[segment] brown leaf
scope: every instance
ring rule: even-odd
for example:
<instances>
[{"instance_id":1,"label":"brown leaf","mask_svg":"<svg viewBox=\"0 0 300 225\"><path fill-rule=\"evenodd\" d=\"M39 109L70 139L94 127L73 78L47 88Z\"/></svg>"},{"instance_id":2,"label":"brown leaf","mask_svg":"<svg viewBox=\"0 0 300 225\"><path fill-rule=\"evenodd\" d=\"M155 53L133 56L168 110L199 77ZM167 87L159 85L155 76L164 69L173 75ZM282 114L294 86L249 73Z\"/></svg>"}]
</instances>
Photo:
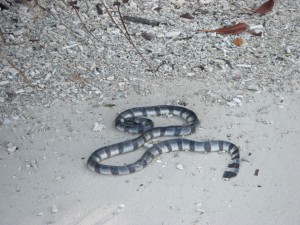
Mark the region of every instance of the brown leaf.
<instances>
[{"instance_id":1,"label":"brown leaf","mask_svg":"<svg viewBox=\"0 0 300 225\"><path fill-rule=\"evenodd\" d=\"M243 40L241 38L238 38L234 39L233 43L237 46L241 46L243 44Z\"/></svg>"},{"instance_id":2,"label":"brown leaf","mask_svg":"<svg viewBox=\"0 0 300 225\"><path fill-rule=\"evenodd\" d=\"M194 19L195 18L188 13L186 13L181 15L180 14L180 18L190 19Z\"/></svg>"},{"instance_id":3,"label":"brown leaf","mask_svg":"<svg viewBox=\"0 0 300 225\"><path fill-rule=\"evenodd\" d=\"M274 5L274 0L269 0L263 4L258 8L254 11L255 13L260 14L264 14L272 10L272 9Z\"/></svg>"},{"instance_id":4,"label":"brown leaf","mask_svg":"<svg viewBox=\"0 0 300 225\"><path fill-rule=\"evenodd\" d=\"M214 32L220 34L238 34L243 32L247 30L248 29L248 25L244 23L241 23L231 26L226 27L214 30L198 30L198 32Z\"/></svg>"}]
</instances>

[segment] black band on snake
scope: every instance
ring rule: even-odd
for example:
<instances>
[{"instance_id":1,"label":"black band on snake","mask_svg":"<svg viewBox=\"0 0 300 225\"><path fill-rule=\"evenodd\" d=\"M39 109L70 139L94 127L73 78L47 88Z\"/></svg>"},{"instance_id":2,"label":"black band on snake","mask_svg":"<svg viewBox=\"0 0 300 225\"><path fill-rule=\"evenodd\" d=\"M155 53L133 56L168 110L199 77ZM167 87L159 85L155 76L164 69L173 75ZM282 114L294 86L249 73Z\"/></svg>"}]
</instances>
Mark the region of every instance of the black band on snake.
<instances>
[{"instance_id":1,"label":"black band on snake","mask_svg":"<svg viewBox=\"0 0 300 225\"><path fill-rule=\"evenodd\" d=\"M132 133L142 133L139 137L126 141L100 148L91 154L87 162L88 168L100 174L117 175L128 174L136 172L141 170L145 167L157 156L164 153L178 151L184 151L186 150L205 153L219 151L226 151L231 155L231 159L223 175L223 178L228 179L236 176L239 171L240 159L239 150L237 146L227 141L217 140L201 142L181 138L166 140L154 145L148 149L141 158L134 163L122 166L105 165L100 163L102 161L113 156L133 151L141 147L148 141L157 137L170 136L184 136L195 132L199 121L196 114L192 111L183 107L166 105L162 105L158 106L154 106L133 108L125 111L118 115L115 121L116 128L119 130ZM171 115L178 116L186 120L187 124L180 126L154 127L154 123L149 119L144 117L166 115Z\"/></svg>"}]
</instances>

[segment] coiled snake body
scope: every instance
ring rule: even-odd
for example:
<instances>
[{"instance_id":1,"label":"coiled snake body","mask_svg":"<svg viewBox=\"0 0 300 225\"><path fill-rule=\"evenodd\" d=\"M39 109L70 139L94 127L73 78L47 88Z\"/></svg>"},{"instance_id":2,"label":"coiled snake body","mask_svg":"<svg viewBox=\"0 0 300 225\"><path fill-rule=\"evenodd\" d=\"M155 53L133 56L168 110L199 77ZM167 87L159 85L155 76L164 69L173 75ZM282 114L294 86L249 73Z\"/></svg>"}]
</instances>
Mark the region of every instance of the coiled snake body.
<instances>
[{"instance_id":1,"label":"coiled snake body","mask_svg":"<svg viewBox=\"0 0 300 225\"><path fill-rule=\"evenodd\" d=\"M116 175L127 174L139 171L145 167L157 156L163 153L182 150L187 150L204 153L218 151L226 151L231 155L231 159L222 177L226 179L236 176L239 170L240 160L239 150L237 146L227 141L217 140L201 142L181 138L166 140L154 145L148 149L141 158L134 163L122 166L105 165L100 163L103 160L119 154L126 153L137 149L144 145L148 141L156 137L169 136L181 136L188 135L195 132L199 121L196 114L192 111L183 107L167 105L162 105L158 106L154 106L133 108L125 111L118 115L115 121L116 128L119 130L132 133L142 133L139 137L126 141L100 148L91 154L87 162L88 168L98 173ZM166 115L169 114L178 116L186 120L187 124L180 126L154 127L152 120L144 117Z\"/></svg>"}]
</instances>

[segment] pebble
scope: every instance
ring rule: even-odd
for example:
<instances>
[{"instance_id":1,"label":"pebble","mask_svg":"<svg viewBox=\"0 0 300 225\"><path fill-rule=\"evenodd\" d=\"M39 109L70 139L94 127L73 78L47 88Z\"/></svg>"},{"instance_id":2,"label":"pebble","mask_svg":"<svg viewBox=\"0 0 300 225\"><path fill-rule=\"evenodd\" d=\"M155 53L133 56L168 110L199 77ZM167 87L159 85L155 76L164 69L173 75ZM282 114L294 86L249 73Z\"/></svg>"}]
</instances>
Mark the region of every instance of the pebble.
<instances>
[{"instance_id":1,"label":"pebble","mask_svg":"<svg viewBox=\"0 0 300 225\"><path fill-rule=\"evenodd\" d=\"M123 204L121 204L117 207L120 209L126 208L125 207L125 205Z\"/></svg>"},{"instance_id":2,"label":"pebble","mask_svg":"<svg viewBox=\"0 0 300 225\"><path fill-rule=\"evenodd\" d=\"M252 84L248 85L247 89L248 87L248 90L253 91L259 91L259 86L255 84Z\"/></svg>"},{"instance_id":3,"label":"pebble","mask_svg":"<svg viewBox=\"0 0 300 225\"><path fill-rule=\"evenodd\" d=\"M226 103L228 106L233 107L237 107L238 105L238 107L242 106L242 102L240 98L241 97L234 97L232 100L232 101Z\"/></svg>"},{"instance_id":4,"label":"pebble","mask_svg":"<svg viewBox=\"0 0 300 225\"><path fill-rule=\"evenodd\" d=\"M165 36L167 38L171 38L179 36L181 33L181 31L172 31L165 33L164 37Z\"/></svg>"},{"instance_id":5,"label":"pebble","mask_svg":"<svg viewBox=\"0 0 300 225\"><path fill-rule=\"evenodd\" d=\"M4 71L8 72L13 76L17 75L18 73L18 71L16 69L7 67L2 70L4 73Z\"/></svg>"},{"instance_id":6,"label":"pebble","mask_svg":"<svg viewBox=\"0 0 300 225\"><path fill-rule=\"evenodd\" d=\"M13 146L12 143L8 143L7 146L7 151L10 153L12 153L16 151L17 150L17 146Z\"/></svg>"},{"instance_id":7,"label":"pebble","mask_svg":"<svg viewBox=\"0 0 300 225\"><path fill-rule=\"evenodd\" d=\"M58 207L55 205L53 205L51 209L52 214L53 213L57 213L58 211Z\"/></svg>"},{"instance_id":8,"label":"pebble","mask_svg":"<svg viewBox=\"0 0 300 225\"><path fill-rule=\"evenodd\" d=\"M48 73L45 78L45 81L49 80L52 75L51 73Z\"/></svg>"},{"instance_id":9,"label":"pebble","mask_svg":"<svg viewBox=\"0 0 300 225\"><path fill-rule=\"evenodd\" d=\"M25 88L24 91L24 92L29 93L33 92L33 88L29 86Z\"/></svg>"},{"instance_id":10,"label":"pebble","mask_svg":"<svg viewBox=\"0 0 300 225\"><path fill-rule=\"evenodd\" d=\"M183 170L184 169L182 164L177 164L176 168L180 170Z\"/></svg>"},{"instance_id":11,"label":"pebble","mask_svg":"<svg viewBox=\"0 0 300 225\"><path fill-rule=\"evenodd\" d=\"M106 78L106 80L111 81L112 81L116 78L114 76L110 76Z\"/></svg>"},{"instance_id":12,"label":"pebble","mask_svg":"<svg viewBox=\"0 0 300 225\"><path fill-rule=\"evenodd\" d=\"M20 94L25 92L24 89L20 89L15 92L16 94Z\"/></svg>"},{"instance_id":13,"label":"pebble","mask_svg":"<svg viewBox=\"0 0 300 225\"><path fill-rule=\"evenodd\" d=\"M17 150L17 146L13 146L11 147L10 147L6 150L10 153L12 153L15 152Z\"/></svg>"},{"instance_id":14,"label":"pebble","mask_svg":"<svg viewBox=\"0 0 300 225\"><path fill-rule=\"evenodd\" d=\"M265 29L263 25L253 25L249 26L249 31L250 31L256 34L262 33L262 35L265 31Z\"/></svg>"},{"instance_id":15,"label":"pebble","mask_svg":"<svg viewBox=\"0 0 300 225\"><path fill-rule=\"evenodd\" d=\"M6 85L10 83L9 81L0 81L0 86L2 86Z\"/></svg>"}]
</instances>

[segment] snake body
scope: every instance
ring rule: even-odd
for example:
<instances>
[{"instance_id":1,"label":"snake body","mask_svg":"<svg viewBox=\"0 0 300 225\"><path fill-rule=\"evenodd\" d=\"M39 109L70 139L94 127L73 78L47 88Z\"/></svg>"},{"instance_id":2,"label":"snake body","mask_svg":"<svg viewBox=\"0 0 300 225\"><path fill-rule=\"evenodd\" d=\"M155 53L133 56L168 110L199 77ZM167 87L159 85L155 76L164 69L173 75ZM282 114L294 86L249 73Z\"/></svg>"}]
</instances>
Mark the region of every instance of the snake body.
<instances>
[{"instance_id":1,"label":"snake body","mask_svg":"<svg viewBox=\"0 0 300 225\"><path fill-rule=\"evenodd\" d=\"M158 106L154 106L133 108L120 113L115 120L115 125L118 130L133 133L141 133L139 137L129 140L100 148L93 152L87 162L87 167L91 170L101 174L115 175L130 174L141 170L145 167L158 155L169 152L189 150L190 151L206 153L208 152L225 151L231 155L231 159L223 175L223 178L228 179L236 176L239 172L240 158L238 147L232 143L227 141L217 140L201 142L180 138L163 141L148 148L141 158L134 163L122 166L105 165L100 163L102 161L113 156L133 151L141 147L148 141L157 137L170 136L184 136L195 132L199 122L196 114L192 111L184 107L167 105L160 105ZM153 121L145 117L154 116L159 116L162 115L171 115L178 116L186 120L187 124L179 126L155 127Z\"/></svg>"}]
</instances>

